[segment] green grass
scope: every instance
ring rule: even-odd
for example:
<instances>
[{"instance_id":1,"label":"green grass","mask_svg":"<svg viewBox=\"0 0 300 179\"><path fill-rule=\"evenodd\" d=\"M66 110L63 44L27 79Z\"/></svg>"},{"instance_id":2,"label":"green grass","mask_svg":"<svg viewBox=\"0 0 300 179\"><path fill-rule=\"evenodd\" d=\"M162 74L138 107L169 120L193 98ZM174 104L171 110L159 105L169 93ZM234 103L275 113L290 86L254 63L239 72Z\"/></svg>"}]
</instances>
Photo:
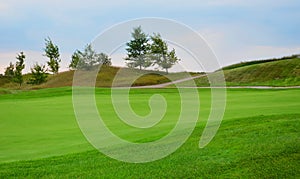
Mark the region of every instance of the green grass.
<instances>
[{"instance_id":1,"label":"green grass","mask_svg":"<svg viewBox=\"0 0 300 179\"><path fill-rule=\"evenodd\" d=\"M278 116L260 116L249 118L242 118L233 120L225 121L215 139L209 146L204 149L198 149L197 146L199 129L197 128L186 144L176 152L164 159L150 163L142 164L130 164L117 161L108 158L96 151L92 151L32 161L26 161L10 163L1 165L2 170L1 173L5 177L45 177L49 178L66 177L84 177L119 178L125 177L130 178L198 178L202 177L207 178L225 177L260 178L295 178L299 177L299 115L280 115Z\"/></svg>"},{"instance_id":2,"label":"green grass","mask_svg":"<svg viewBox=\"0 0 300 179\"><path fill-rule=\"evenodd\" d=\"M294 58L296 59L283 60L265 63L261 64L257 64L240 68L234 69L229 71L225 71L226 80L229 85L235 84L244 85L253 85L257 86L261 85L274 86L296 86L300 85L300 58Z\"/></svg>"},{"instance_id":3,"label":"green grass","mask_svg":"<svg viewBox=\"0 0 300 179\"><path fill-rule=\"evenodd\" d=\"M222 70L227 70L243 67L252 65L257 64L261 64L271 62L279 61L284 60L288 60L297 58L300 55L290 55L292 56L288 56L280 58L267 59L259 60L248 61L242 62L235 64L223 67Z\"/></svg>"},{"instance_id":4,"label":"green grass","mask_svg":"<svg viewBox=\"0 0 300 179\"><path fill-rule=\"evenodd\" d=\"M223 70L227 86L300 86L300 58L292 58L294 59L274 60L261 63L258 60L256 64L254 62L246 65L238 66L238 65L233 68L226 68ZM195 84L200 87L203 86L209 86L209 82L207 77L201 77L203 78L194 79ZM192 81L188 81L178 84L184 86L191 86ZM221 71L218 71L210 75L212 78L217 75Z\"/></svg>"},{"instance_id":5,"label":"green grass","mask_svg":"<svg viewBox=\"0 0 300 179\"><path fill-rule=\"evenodd\" d=\"M42 177L51 178L89 178L93 177L110 178L194 178L280 178L296 178L300 176L299 164L300 154L300 100L299 89L275 90L233 89L228 90L227 106L224 119L217 134L211 143L203 149L198 148L199 139L209 113L210 101L210 89L199 89L201 105L201 111L198 124L188 141L177 151L164 159L149 163L141 164L132 164L120 162L109 158L92 148L83 136L76 122L72 106L71 88L66 87L22 92L14 94L6 94L0 95L1 122L0 129L0 178L38 178ZM132 89L130 97L132 107L139 115L145 115L149 112L148 99L153 94L158 93L164 96L168 102L168 111L163 121L153 128L144 131L131 128L119 122L111 104L110 89L100 89L96 90L97 104L105 121L116 134L130 141L142 142L155 140L165 135L175 124L180 106L178 90L174 89Z\"/></svg>"}]
</instances>

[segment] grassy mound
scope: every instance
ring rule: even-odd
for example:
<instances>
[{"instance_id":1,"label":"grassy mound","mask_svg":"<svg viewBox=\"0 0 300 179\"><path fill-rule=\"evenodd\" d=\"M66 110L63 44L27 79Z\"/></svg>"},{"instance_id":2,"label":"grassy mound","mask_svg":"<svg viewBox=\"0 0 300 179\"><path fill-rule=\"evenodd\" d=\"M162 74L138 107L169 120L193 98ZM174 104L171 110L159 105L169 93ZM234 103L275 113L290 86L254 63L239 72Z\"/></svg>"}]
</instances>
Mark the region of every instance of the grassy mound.
<instances>
[{"instance_id":1,"label":"grassy mound","mask_svg":"<svg viewBox=\"0 0 300 179\"><path fill-rule=\"evenodd\" d=\"M169 82L170 78L175 80L184 78L188 75L197 75L194 73L185 73L187 72L173 73L165 74L164 72L160 72L154 71L125 68L116 67L112 66L102 66L99 72L97 77L95 87L111 87L115 78L118 73L123 72L118 77L118 78L115 82L115 86L142 86L160 84ZM74 71L65 71L67 72L62 72L58 74L54 75L49 74L47 82L40 85L31 85L26 83L32 76L29 74L24 75L24 79L25 83L20 87L15 83L9 82L9 79L4 77L0 77L0 88L19 89L33 89L54 88L61 87L72 86L73 80ZM133 78L137 78L132 84L130 80ZM85 79L89 75L83 75L82 78Z\"/></svg>"},{"instance_id":2,"label":"grassy mound","mask_svg":"<svg viewBox=\"0 0 300 179\"><path fill-rule=\"evenodd\" d=\"M273 62L278 61L292 59L297 58L300 56L298 55L291 55L293 56L288 56L280 58L268 59L261 60L257 60L242 62L235 64L227 66L222 68L222 70L227 70L243 67L256 64L260 64L269 62Z\"/></svg>"},{"instance_id":3,"label":"grassy mound","mask_svg":"<svg viewBox=\"0 0 300 179\"><path fill-rule=\"evenodd\" d=\"M223 72L224 72L226 83L229 86L300 86L300 58L293 58L291 59L286 59L266 61L255 61L246 65L239 66L239 65L234 66L234 68L224 68ZM209 86L209 82L206 76L195 80L194 80L197 86ZM191 81L187 81L179 85L186 86L191 86ZM221 71L217 71L210 75L213 77Z\"/></svg>"},{"instance_id":4,"label":"grassy mound","mask_svg":"<svg viewBox=\"0 0 300 179\"><path fill-rule=\"evenodd\" d=\"M251 65L226 71L225 72L226 80L229 85L256 85L279 86L296 86L300 85L300 58L292 58L294 59L289 59L258 64Z\"/></svg>"}]
</instances>

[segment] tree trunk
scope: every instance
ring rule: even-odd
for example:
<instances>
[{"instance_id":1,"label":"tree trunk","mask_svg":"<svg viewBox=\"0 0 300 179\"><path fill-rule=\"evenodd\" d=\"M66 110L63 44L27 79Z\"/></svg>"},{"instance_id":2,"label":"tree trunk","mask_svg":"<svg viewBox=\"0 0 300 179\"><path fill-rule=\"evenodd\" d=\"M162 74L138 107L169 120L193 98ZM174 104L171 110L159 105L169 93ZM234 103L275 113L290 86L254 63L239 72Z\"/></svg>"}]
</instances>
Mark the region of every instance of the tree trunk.
<instances>
[{"instance_id":1,"label":"tree trunk","mask_svg":"<svg viewBox=\"0 0 300 179\"><path fill-rule=\"evenodd\" d=\"M166 68L166 74L168 74L168 68Z\"/></svg>"}]
</instances>

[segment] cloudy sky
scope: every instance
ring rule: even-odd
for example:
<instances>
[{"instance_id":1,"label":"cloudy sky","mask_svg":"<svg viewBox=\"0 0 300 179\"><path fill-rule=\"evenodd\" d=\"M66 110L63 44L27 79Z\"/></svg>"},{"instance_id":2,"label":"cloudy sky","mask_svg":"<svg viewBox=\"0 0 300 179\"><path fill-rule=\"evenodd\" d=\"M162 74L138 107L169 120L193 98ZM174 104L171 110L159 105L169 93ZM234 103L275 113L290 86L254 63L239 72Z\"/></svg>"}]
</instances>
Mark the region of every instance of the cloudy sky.
<instances>
[{"instance_id":1,"label":"cloudy sky","mask_svg":"<svg viewBox=\"0 0 300 179\"><path fill-rule=\"evenodd\" d=\"M171 19L187 25L195 30L205 39L217 56L222 66L242 61L282 56L300 53L300 0L253 0L249 1L233 0L187 0L183 1L175 0L145 0L141 1L125 0L121 1L111 0L107 1L97 0L23 0L0 0L0 74L10 61L15 62L15 57L18 52L24 51L27 56L27 71L36 62L45 63L46 59L43 57L44 39L49 36L60 48L62 56L62 67L65 71L70 59L71 54L77 49L81 49L101 32L115 24L133 19L147 17L157 17ZM197 71L188 59L181 58L186 70ZM120 66L124 64L121 59L113 59L113 64Z\"/></svg>"}]
</instances>

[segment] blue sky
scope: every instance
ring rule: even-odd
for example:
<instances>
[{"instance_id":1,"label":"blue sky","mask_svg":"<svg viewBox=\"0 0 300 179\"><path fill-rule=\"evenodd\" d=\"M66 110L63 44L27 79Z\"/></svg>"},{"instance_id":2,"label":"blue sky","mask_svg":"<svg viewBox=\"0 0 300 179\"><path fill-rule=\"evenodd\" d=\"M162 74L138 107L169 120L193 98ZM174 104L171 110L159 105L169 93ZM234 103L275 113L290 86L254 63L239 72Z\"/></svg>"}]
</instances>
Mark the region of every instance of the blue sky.
<instances>
[{"instance_id":1,"label":"blue sky","mask_svg":"<svg viewBox=\"0 0 300 179\"><path fill-rule=\"evenodd\" d=\"M229 0L213 0L207 1L185 0L186 1L170 0L161 1L153 0L136 1L130 0L119 1L113 0L108 1L96 0L28 0L24 1L16 0L0 0L0 73L3 73L3 69L7 66L10 61L14 62L16 53L23 51L27 54L27 71L36 62L45 63L46 59L42 56L44 45L44 38L49 36L55 43L59 45L62 56L62 69L65 69L70 60L70 55L77 49L81 49L101 32L113 25L120 22L143 17L158 17L171 19L186 24L198 32L209 44L217 56L222 66L242 61L248 60L282 56L291 54L300 53L300 1L294 0L279 0L275 1L269 0L262 1L256 0L249 1ZM188 70L197 71L189 61L183 59L181 63L185 65ZM123 61L119 59L113 59L113 64L120 66L123 65Z\"/></svg>"}]
</instances>

